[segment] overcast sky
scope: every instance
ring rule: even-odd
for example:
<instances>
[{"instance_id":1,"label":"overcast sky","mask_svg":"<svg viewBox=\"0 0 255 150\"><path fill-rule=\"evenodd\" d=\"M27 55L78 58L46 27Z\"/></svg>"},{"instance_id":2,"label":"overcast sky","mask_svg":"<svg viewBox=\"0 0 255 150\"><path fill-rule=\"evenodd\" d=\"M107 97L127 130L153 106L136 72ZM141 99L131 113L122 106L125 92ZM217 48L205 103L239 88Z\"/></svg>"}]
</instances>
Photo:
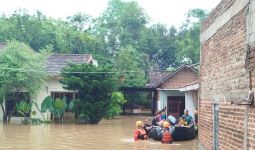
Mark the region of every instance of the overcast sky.
<instances>
[{"instance_id":1,"label":"overcast sky","mask_svg":"<svg viewBox=\"0 0 255 150\"><path fill-rule=\"evenodd\" d=\"M44 14L51 17L56 18L65 18L74 14L78 12L82 12L90 15L96 17L100 15L104 10L107 6L108 0L0 0L0 14L7 14L13 13L14 10L25 8L32 13L37 10L39 10ZM159 22L165 24L169 26L173 25L178 26L182 24L185 19L185 15L189 9L196 8L200 8L210 10L217 6L220 0L136 0L139 4L145 11L150 17L152 22L155 23Z\"/></svg>"}]
</instances>

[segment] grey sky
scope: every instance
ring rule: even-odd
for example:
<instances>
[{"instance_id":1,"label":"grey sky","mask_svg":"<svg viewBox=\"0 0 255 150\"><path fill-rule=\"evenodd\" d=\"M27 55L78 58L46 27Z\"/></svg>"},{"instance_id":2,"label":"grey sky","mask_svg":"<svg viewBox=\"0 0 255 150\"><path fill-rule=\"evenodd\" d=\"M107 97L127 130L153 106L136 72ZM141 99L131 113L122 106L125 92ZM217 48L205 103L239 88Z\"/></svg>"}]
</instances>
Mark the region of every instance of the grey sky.
<instances>
[{"instance_id":1,"label":"grey sky","mask_svg":"<svg viewBox=\"0 0 255 150\"><path fill-rule=\"evenodd\" d=\"M15 10L24 8L32 12L39 10L43 12L43 14L56 18L65 18L74 14L78 12L82 12L86 13L95 17L99 16L107 6L108 0L0 0L0 14L7 14L7 15L11 13ZM200 8L210 10L216 6L221 0L136 0L139 4L151 18L151 21L154 23L159 22L164 24L171 25L179 26L183 22L185 18L185 14L189 9L196 8Z\"/></svg>"}]
</instances>

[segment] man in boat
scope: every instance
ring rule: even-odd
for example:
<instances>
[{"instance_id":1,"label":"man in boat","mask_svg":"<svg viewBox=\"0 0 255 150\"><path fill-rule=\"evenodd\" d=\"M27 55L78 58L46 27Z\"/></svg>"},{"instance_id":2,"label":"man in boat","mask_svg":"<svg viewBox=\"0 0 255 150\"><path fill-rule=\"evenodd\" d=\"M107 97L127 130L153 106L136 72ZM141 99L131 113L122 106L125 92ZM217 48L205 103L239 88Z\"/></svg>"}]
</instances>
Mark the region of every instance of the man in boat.
<instances>
[{"instance_id":1,"label":"man in boat","mask_svg":"<svg viewBox=\"0 0 255 150\"><path fill-rule=\"evenodd\" d=\"M192 118L189 114L188 110L186 110L188 109L184 110L184 115L181 117L185 117L185 121L186 121L188 125L192 122Z\"/></svg>"},{"instance_id":2,"label":"man in boat","mask_svg":"<svg viewBox=\"0 0 255 150\"><path fill-rule=\"evenodd\" d=\"M143 127L147 134L148 136L148 132L151 128L152 130L152 125L149 124L149 120L146 118L144 121L144 127Z\"/></svg>"},{"instance_id":3,"label":"man in boat","mask_svg":"<svg viewBox=\"0 0 255 150\"><path fill-rule=\"evenodd\" d=\"M161 113L162 115L161 111L160 111L155 114L157 115L153 117L152 121L152 125L155 126L159 126L159 122L161 121Z\"/></svg>"},{"instance_id":4,"label":"man in boat","mask_svg":"<svg viewBox=\"0 0 255 150\"><path fill-rule=\"evenodd\" d=\"M148 137L146 132L143 127L144 127L143 122L141 121L137 121L136 124L136 128L134 132L134 139L135 141L140 140L148 140Z\"/></svg>"}]
</instances>

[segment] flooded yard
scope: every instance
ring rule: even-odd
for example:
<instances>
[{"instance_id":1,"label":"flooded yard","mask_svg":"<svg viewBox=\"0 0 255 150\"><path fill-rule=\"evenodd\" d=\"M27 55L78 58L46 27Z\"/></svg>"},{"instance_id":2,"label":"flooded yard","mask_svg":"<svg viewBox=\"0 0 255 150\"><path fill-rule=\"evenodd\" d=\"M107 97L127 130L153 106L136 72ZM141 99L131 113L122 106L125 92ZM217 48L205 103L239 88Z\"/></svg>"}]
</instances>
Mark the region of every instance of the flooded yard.
<instances>
[{"instance_id":1,"label":"flooded yard","mask_svg":"<svg viewBox=\"0 0 255 150\"><path fill-rule=\"evenodd\" d=\"M103 120L97 125L64 124L44 125L35 125L35 126L11 124L7 125L0 124L0 149L9 150L83 150L93 150L148 150L167 150L171 149L186 150L198 150L198 142L195 138L195 140L180 142L175 142L172 144L161 144L160 142L151 140L147 141L143 141L133 142L133 131L135 128L135 120L144 120L146 117L141 117L123 116L118 119L108 120Z\"/></svg>"}]
</instances>

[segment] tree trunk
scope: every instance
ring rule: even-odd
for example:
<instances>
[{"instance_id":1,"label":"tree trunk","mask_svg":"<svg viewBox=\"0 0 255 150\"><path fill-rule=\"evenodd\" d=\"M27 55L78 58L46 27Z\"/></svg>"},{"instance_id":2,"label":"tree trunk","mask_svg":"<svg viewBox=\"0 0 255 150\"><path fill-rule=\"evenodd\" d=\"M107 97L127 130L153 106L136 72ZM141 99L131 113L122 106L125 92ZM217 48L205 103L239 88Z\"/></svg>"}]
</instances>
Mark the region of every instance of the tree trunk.
<instances>
[{"instance_id":1,"label":"tree trunk","mask_svg":"<svg viewBox=\"0 0 255 150\"><path fill-rule=\"evenodd\" d=\"M3 114L3 122L6 123L7 121L7 115L4 108L2 103L1 102L1 106Z\"/></svg>"},{"instance_id":2,"label":"tree trunk","mask_svg":"<svg viewBox=\"0 0 255 150\"><path fill-rule=\"evenodd\" d=\"M6 115L8 116L8 120L7 120L9 123L12 116L16 109L16 107L15 105L11 111L10 115ZM16 103L15 102L15 104L16 104Z\"/></svg>"}]
</instances>

